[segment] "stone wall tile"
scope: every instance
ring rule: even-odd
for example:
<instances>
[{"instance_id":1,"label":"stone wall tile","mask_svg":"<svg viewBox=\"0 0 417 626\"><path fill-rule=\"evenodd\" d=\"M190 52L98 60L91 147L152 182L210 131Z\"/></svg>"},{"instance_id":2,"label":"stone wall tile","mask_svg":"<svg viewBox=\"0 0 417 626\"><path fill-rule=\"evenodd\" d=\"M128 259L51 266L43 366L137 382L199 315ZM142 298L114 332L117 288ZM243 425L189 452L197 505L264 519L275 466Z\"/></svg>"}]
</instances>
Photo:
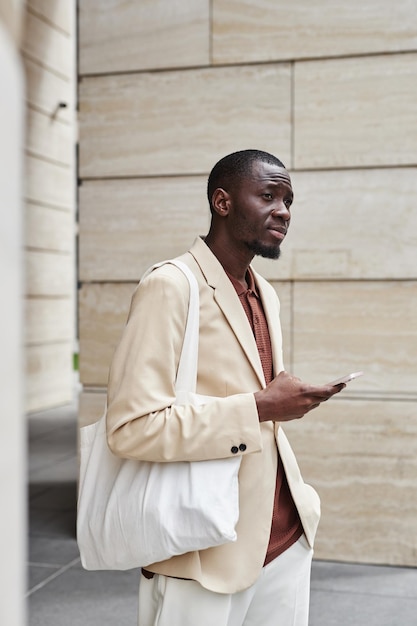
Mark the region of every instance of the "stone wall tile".
<instances>
[{"instance_id":1,"label":"stone wall tile","mask_svg":"<svg viewBox=\"0 0 417 626\"><path fill-rule=\"evenodd\" d=\"M325 383L354 371L363 370L366 375L349 383L344 394L369 395L379 398L417 397L417 368L415 356L417 352L417 282L410 281L396 282L383 281L377 282L296 282L294 289L294 371L298 377L314 383Z\"/></svg>"},{"instance_id":2,"label":"stone wall tile","mask_svg":"<svg viewBox=\"0 0 417 626\"><path fill-rule=\"evenodd\" d=\"M213 0L213 59L215 63L238 63L359 54L394 51L416 50L417 32L415 17L415 5L407 0L398 0L393 11L389 0L367 0L366 4L358 0L347 3L342 0L331 1L323 0L296 0L288 4L274 0L244 0Z\"/></svg>"},{"instance_id":3,"label":"stone wall tile","mask_svg":"<svg viewBox=\"0 0 417 626\"><path fill-rule=\"evenodd\" d=\"M296 169L378 166L417 165L417 135L414 131L417 124L417 110L415 103L417 96L417 54L400 54L296 63L294 89L294 163Z\"/></svg>"},{"instance_id":4,"label":"stone wall tile","mask_svg":"<svg viewBox=\"0 0 417 626\"><path fill-rule=\"evenodd\" d=\"M145 270L153 263L177 256L188 250L197 235L205 235L208 231L210 213L206 194L206 177L178 177L177 178L85 181L79 191L80 207L79 271L81 280L90 281L111 280L138 281Z\"/></svg>"},{"instance_id":5,"label":"stone wall tile","mask_svg":"<svg viewBox=\"0 0 417 626\"><path fill-rule=\"evenodd\" d=\"M291 125L290 112L291 82L290 67L285 64L276 65L231 67L84 78L80 85L80 174L82 178L186 174L208 174L215 162L227 154L236 150L254 147L275 153L286 163L290 159Z\"/></svg>"},{"instance_id":6,"label":"stone wall tile","mask_svg":"<svg viewBox=\"0 0 417 626\"><path fill-rule=\"evenodd\" d=\"M102 73L187 66L206 65L209 61L209 0L183 0L176 2L169 0L143 0L139 2L122 0L115 0L104 5L100 0L84 0L79 5L80 15L79 23L80 70L81 74Z\"/></svg>"}]
</instances>

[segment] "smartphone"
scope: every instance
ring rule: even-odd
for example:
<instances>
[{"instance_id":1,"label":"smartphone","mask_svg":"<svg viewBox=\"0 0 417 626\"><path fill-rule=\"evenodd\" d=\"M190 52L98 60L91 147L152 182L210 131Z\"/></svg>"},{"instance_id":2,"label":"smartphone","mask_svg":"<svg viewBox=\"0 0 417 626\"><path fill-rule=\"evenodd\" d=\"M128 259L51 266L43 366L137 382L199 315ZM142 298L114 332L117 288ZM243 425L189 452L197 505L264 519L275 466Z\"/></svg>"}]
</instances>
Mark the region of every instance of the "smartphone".
<instances>
[{"instance_id":1,"label":"smartphone","mask_svg":"<svg viewBox=\"0 0 417 626\"><path fill-rule=\"evenodd\" d=\"M359 371L357 372L351 373L338 379L331 382L329 384L333 386L343 383L346 383L358 377L363 375L364 371Z\"/></svg>"}]
</instances>

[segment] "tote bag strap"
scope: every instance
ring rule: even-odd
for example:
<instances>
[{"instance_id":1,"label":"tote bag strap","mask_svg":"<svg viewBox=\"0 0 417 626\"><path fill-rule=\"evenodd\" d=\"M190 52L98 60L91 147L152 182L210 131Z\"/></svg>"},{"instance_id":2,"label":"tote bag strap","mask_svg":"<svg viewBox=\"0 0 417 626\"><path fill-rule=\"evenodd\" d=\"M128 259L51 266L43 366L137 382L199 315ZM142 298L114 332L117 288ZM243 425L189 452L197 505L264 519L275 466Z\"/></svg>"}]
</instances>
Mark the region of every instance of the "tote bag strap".
<instances>
[{"instance_id":1,"label":"tote bag strap","mask_svg":"<svg viewBox=\"0 0 417 626\"><path fill-rule=\"evenodd\" d=\"M187 265L183 262L177 259L171 259L156 264L147 270L142 277L141 281L155 269L167 263L173 264L181 270L188 280L190 289L189 300L189 305L184 338L178 368L175 386L177 395L182 392L195 392L197 379L198 344L199 338L199 289L196 277Z\"/></svg>"}]
</instances>

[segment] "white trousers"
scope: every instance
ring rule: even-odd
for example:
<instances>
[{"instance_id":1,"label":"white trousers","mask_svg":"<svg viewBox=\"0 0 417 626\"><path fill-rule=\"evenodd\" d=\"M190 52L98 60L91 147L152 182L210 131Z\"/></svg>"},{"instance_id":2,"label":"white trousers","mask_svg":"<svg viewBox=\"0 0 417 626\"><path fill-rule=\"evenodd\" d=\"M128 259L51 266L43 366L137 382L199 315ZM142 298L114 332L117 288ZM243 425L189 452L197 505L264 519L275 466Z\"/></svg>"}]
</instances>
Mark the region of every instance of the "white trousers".
<instances>
[{"instance_id":1,"label":"white trousers","mask_svg":"<svg viewBox=\"0 0 417 626\"><path fill-rule=\"evenodd\" d=\"M205 589L197 582L156 575L150 580L141 575L139 591L139 626L308 626L310 587L310 575L313 552L303 535L295 544L265 567L254 584L247 589L233 594L220 594Z\"/></svg>"}]
</instances>

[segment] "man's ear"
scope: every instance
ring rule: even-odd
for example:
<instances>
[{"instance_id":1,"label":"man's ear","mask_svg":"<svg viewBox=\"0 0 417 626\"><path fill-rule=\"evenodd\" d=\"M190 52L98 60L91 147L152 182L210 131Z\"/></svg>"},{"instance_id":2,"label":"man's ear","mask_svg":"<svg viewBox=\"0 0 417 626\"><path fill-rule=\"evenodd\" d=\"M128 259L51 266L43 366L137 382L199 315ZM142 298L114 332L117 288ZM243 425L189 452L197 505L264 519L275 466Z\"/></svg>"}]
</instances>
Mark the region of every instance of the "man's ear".
<instances>
[{"instance_id":1,"label":"man's ear","mask_svg":"<svg viewBox=\"0 0 417 626\"><path fill-rule=\"evenodd\" d=\"M221 188L216 188L212 196L212 205L213 209L219 216L223 217L228 215L230 206L230 196L228 192Z\"/></svg>"}]
</instances>

